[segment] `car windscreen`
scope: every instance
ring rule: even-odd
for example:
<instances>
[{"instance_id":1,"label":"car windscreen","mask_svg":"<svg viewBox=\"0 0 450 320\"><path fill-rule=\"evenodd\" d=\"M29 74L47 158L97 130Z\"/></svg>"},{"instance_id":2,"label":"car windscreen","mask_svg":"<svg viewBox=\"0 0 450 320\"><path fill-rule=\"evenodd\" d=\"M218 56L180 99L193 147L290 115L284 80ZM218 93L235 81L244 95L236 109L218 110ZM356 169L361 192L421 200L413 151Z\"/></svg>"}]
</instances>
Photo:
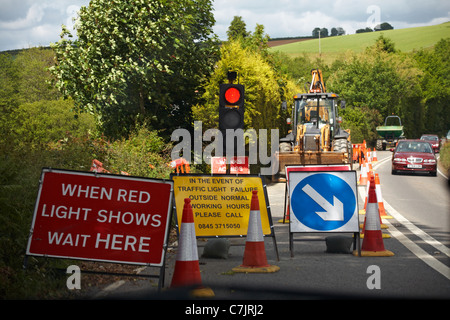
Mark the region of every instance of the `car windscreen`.
<instances>
[{"instance_id":1,"label":"car windscreen","mask_svg":"<svg viewBox=\"0 0 450 320\"><path fill-rule=\"evenodd\" d=\"M425 142L417 141L402 141L404 142L399 142L399 144L397 148L397 152L417 152L428 153L432 153L432 149L429 143L424 141Z\"/></svg>"},{"instance_id":2,"label":"car windscreen","mask_svg":"<svg viewBox=\"0 0 450 320\"><path fill-rule=\"evenodd\" d=\"M421 140L438 141L438 137L436 136L423 136L422 135Z\"/></svg>"}]
</instances>

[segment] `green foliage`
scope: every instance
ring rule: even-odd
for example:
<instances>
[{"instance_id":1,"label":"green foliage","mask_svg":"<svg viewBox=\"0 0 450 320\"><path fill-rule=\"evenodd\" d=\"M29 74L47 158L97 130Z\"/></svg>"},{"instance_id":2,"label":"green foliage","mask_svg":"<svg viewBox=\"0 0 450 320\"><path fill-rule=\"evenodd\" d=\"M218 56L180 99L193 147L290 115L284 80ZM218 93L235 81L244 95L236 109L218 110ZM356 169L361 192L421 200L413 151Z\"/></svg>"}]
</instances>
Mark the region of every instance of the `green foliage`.
<instances>
[{"instance_id":1,"label":"green foliage","mask_svg":"<svg viewBox=\"0 0 450 320\"><path fill-rule=\"evenodd\" d=\"M341 98L345 100L348 106L356 108L363 108L358 114L368 116L368 110L374 110L377 116L367 118L372 131L366 131L366 121L349 123L353 120L347 119L347 114L355 121L354 116L349 114L355 111L350 108L344 111L343 116L350 127L359 127L362 132L366 132L365 139L372 144L376 141L375 129L388 115L395 114L402 119L405 135L409 137L415 137L420 134L423 127L423 106L420 99L421 90L419 80L421 73L413 59L403 54L395 54L395 50L390 41L384 38L379 38L375 45L360 54L352 54L344 61L337 63L332 67L334 71L330 77L328 89L339 94Z\"/></svg>"},{"instance_id":2,"label":"green foliage","mask_svg":"<svg viewBox=\"0 0 450 320\"><path fill-rule=\"evenodd\" d=\"M365 106L359 107L355 107L349 106L341 112L343 120L342 127L351 130L351 139L352 143L362 143L365 139L366 142L371 141L375 141L377 137L376 129L377 123L381 123L383 119L382 118L378 110L370 109Z\"/></svg>"},{"instance_id":3,"label":"green foliage","mask_svg":"<svg viewBox=\"0 0 450 320\"><path fill-rule=\"evenodd\" d=\"M444 173L448 175L450 174L450 141L446 141L446 143L441 147L440 152L440 156L439 160L445 170Z\"/></svg>"},{"instance_id":4,"label":"green foliage","mask_svg":"<svg viewBox=\"0 0 450 320\"><path fill-rule=\"evenodd\" d=\"M73 107L73 101L71 100L42 100L31 103L26 103L19 106L11 113L10 120L10 134L7 142L15 145L15 149L25 149L38 150L45 149L48 144L64 138L68 132L75 137L80 137L86 133L95 131L95 123L93 117L87 114L83 114L76 116L71 110Z\"/></svg>"},{"instance_id":5,"label":"green foliage","mask_svg":"<svg viewBox=\"0 0 450 320\"><path fill-rule=\"evenodd\" d=\"M72 99L58 99L59 93L47 85L52 78L46 69L52 64L48 57L51 50L33 49L21 51L15 58L4 54L0 55L0 175L0 299L59 298L61 292L68 293L65 284L66 276L62 276L54 271L55 267L65 268L69 262L64 260L29 257L27 271L22 268L42 167L49 167L85 171L89 171L93 159L98 159L108 165L111 172L127 171L132 174L150 177L167 178L169 173L167 150L170 146L163 141L156 132L146 128L141 128L132 134L129 139L110 142L97 132L94 119L90 113L75 114L72 110L75 104Z\"/></svg>"},{"instance_id":6,"label":"green foliage","mask_svg":"<svg viewBox=\"0 0 450 320\"><path fill-rule=\"evenodd\" d=\"M161 178L170 179L171 168L167 165L170 161L170 156L171 144L166 144L162 138L154 131L150 131L147 127L143 126L129 136L128 139L123 139L113 142L109 148L106 165L109 170L116 173L123 171L131 175L155 178Z\"/></svg>"},{"instance_id":7,"label":"green foliage","mask_svg":"<svg viewBox=\"0 0 450 320\"><path fill-rule=\"evenodd\" d=\"M249 34L246 30L246 25L241 16L234 16L233 20L231 22L229 27L227 31L227 34L228 40L236 40L245 38L250 35Z\"/></svg>"},{"instance_id":8,"label":"green foliage","mask_svg":"<svg viewBox=\"0 0 450 320\"><path fill-rule=\"evenodd\" d=\"M29 48L31 49L21 51L17 56L14 62L18 71L18 76L20 80L17 84L18 101L20 104L25 103L30 103L42 100L56 100L61 96L57 89L49 85L49 81L51 78L48 68L54 65L54 53L52 49L36 48Z\"/></svg>"},{"instance_id":9,"label":"green foliage","mask_svg":"<svg viewBox=\"0 0 450 320\"><path fill-rule=\"evenodd\" d=\"M444 136L450 127L450 111L448 107L448 101L450 101L450 38L439 40L433 50L421 50L415 53L414 57L423 71L423 75L420 80L423 93L423 100L425 105L424 116L427 121L426 130L431 133L436 133Z\"/></svg>"},{"instance_id":10,"label":"green foliage","mask_svg":"<svg viewBox=\"0 0 450 320\"><path fill-rule=\"evenodd\" d=\"M10 55L5 53L6 54L0 54L0 105L1 111L0 116L0 120L4 121L6 116L17 104L16 97L17 99L17 82L19 81L18 76L18 67Z\"/></svg>"},{"instance_id":11,"label":"green foliage","mask_svg":"<svg viewBox=\"0 0 450 320\"><path fill-rule=\"evenodd\" d=\"M129 135L136 120L145 121L154 128L168 130L190 122L190 106L196 98L195 93L203 79L210 73L216 50L216 38L212 33L213 18L211 1L206 0L196 1L192 0L174 1L126 1L92 0L88 7L82 7L79 13L79 23L76 30L78 39L74 41L68 40L64 36L72 37L70 33L64 26L59 43L53 45L58 63L51 69L56 78L55 84L66 97L70 96L74 99L76 111L88 112L96 115L103 133L111 137L120 137Z\"/></svg>"}]
</instances>

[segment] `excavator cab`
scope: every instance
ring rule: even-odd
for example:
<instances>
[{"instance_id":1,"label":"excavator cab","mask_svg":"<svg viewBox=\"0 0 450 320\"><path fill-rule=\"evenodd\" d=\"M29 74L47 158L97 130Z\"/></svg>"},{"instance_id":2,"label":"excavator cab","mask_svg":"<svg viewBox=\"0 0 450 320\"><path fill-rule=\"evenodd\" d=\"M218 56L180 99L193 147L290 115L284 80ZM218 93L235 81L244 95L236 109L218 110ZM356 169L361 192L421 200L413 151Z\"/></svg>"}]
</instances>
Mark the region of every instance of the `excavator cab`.
<instances>
[{"instance_id":1,"label":"excavator cab","mask_svg":"<svg viewBox=\"0 0 450 320\"><path fill-rule=\"evenodd\" d=\"M312 72L312 82L309 84L308 93L296 94L294 98L292 129L286 137L280 139L280 150L276 153L275 158L279 164L279 171L274 176L284 173L284 166L289 165L332 164L351 164L351 152L350 131L341 129L339 118L337 114L339 97L336 93L327 93L322 77L321 70L315 69L310 72ZM345 106L341 102L341 107Z\"/></svg>"},{"instance_id":2,"label":"excavator cab","mask_svg":"<svg viewBox=\"0 0 450 320\"><path fill-rule=\"evenodd\" d=\"M294 97L294 123L297 125L293 127L293 135L295 138L294 149L306 151L330 151L332 147L331 142L338 128L336 117L337 100L338 96L332 93L314 93L310 94L299 94Z\"/></svg>"}]
</instances>

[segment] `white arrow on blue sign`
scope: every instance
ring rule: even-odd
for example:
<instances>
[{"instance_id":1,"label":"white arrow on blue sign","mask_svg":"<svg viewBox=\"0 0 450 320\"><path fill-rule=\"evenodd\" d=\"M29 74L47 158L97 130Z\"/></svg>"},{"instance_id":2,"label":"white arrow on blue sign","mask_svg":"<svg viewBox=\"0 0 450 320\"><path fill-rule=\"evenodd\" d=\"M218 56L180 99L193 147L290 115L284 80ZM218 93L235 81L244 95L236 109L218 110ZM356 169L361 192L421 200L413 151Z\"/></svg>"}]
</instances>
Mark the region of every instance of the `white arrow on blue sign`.
<instances>
[{"instance_id":1,"label":"white arrow on blue sign","mask_svg":"<svg viewBox=\"0 0 450 320\"><path fill-rule=\"evenodd\" d=\"M356 171L350 171L308 172L297 171L289 173L289 183L291 232L359 232L359 224L358 213Z\"/></svg>"}]
</instances>

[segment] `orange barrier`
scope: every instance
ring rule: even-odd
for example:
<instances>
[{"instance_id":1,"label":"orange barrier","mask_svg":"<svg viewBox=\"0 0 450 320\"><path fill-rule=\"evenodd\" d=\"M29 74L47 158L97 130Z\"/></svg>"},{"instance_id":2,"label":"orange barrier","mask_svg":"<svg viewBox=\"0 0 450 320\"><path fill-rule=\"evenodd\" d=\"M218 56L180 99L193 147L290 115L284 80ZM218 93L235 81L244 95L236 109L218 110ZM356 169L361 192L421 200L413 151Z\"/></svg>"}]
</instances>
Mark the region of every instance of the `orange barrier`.
<instances>
[{"instance_id":1,"label":"orange barrier","mask_svg":"<svg viewBox=\"0 0 450 320\"><path fill-rule=\"evenodd\" d=\"M90 171L101 173L105 172L108 173L110 172L103 168L103 163L96 159L94 159L91 166Z\"/></svg>"},{"instance_id":2,"label":"orange barrier","mask_svg":"<svg viewBox=\"0 0 450 320\"><path fill-rule=\"evenodd\" d=\"M180 159L173 160L169 165L173 168L175 169L176 173L180 173L181 170L181 173L189 173L190 171L190 167L188 162L183 158L178 158Z\"/></svg>"}]
</instances>

